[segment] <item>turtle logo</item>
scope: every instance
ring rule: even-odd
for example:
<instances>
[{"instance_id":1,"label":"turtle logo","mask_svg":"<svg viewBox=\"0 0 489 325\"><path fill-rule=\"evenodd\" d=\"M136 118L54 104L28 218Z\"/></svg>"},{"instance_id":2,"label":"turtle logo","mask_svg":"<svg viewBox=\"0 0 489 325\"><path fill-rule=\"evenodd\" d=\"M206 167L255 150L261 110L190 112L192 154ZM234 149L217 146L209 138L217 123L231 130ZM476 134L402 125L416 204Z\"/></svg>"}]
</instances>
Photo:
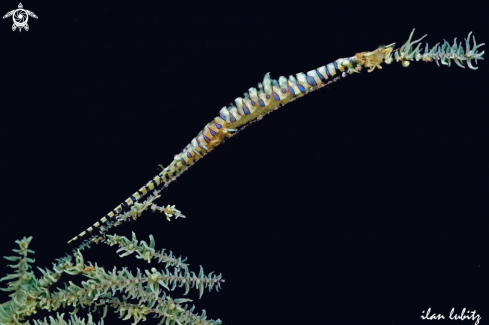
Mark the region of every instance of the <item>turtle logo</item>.
<instances>
[{"instance_id":1,"label":"turtle logo","mask_svg":"<svg viewBox=\"0 0 489 325\"><path fill-rule=\"evenodd\" d=\"M23 27L27 32L29 29L29 27L27 23L28 21L28 17L30 16L37 19L39 17L36 15L31 11L23 9L23 7L22 3L19 3L18 8L9 12L3 16L3 19L7 18L11 16L13 17L13 21L12 30L14 31L18 28L20 33Z\"/></svg>"}]
</instances>

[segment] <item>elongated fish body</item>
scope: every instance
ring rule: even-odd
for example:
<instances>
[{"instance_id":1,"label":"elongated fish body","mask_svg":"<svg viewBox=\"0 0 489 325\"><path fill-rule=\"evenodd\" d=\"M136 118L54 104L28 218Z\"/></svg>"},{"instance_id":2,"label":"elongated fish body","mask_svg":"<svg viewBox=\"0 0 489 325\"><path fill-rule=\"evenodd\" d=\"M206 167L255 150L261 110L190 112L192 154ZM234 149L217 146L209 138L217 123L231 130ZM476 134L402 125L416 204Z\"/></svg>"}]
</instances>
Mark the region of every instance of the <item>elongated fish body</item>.
<instances>
[{"instance_id":1,"label":"elongated fish body","mask_svg":"<svg viewBox=\"0 0 489 325\"><path fill-rule=\"evenodd\" d=\"M442 46L436 45L429 51L427 44L424 54L420 48L420 44L414 49L413 45L421 41L426 35L415 41L411 41L414 29L407 42L399 49L394 49L395 43L381 47L371 52L364 52L358 53L351 57L338 59L333 62L315 69L286 78L282 76L277 80L271 79L268 72L256 88L251 88L240 97L236 98L229 106L225 106L220 110L218 115L201 130L180 153L174 156L174 160L156 176L91 227L73 238L69 242L73 241L83 236L90 231L125 211L134 204L160 185L166 186L188 168L220 144L240 128L249 123L292 101L343 77L366 68L371 72L376 68L381 69L381 63L389 64L395 60L401 62L406 68L412 60L439 63L449 66L452 59L459 66L463 67L462 63L466 61L470 69L478 69L471 64L471 60L482 60L484 52L478 53L477 48L485 44L480 44L476 46L474 37L474 46L470 47L470 32L466 42L466 50L456 43L456 38L452 46L446 40Z\"/></svg>"},{"instance_id":2,"label":"elongated fish body","mask_svg":"<svg viewBox=\"0 0 489 325\"><path fill-rule=\"evenodd\" d=\"M268 72L264 77L263 81L258 84L257 88L252 87L240 97L236 98L232 104L223 107L217 116L202 129L179 154L175 155L172 162L151 180L91 227L87 231L91 231L96 227L123 212L160 185L166 186L188 168L229 137L241 127L304 95L322 87L347 72L357 71L359 67L355 57L338 59L334 62L305 73L298 73L294 76L290 75L288 79L282 75L278 80L271 79ZM73 238L70 242L86 235L85 231Z\"/></svg>"}]
</instances>

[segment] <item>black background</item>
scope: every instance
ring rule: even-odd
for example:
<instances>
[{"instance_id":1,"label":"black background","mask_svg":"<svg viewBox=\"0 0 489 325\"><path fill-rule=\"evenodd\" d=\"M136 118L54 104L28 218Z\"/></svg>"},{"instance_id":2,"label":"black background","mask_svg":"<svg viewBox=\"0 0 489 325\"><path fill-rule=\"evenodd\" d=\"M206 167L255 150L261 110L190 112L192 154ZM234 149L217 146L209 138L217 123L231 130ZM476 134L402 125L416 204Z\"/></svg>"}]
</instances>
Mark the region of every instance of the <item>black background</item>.
<instances>
[{"instance_id":1,"label":"black background","mask_svg":"<svg viewBox=\"0 0 489 325\"><path fill-rule=\"evenodd\" d=\"M175 204L188 218L169 222L162 216L150 214L116 229L117 234L136 232L140 240L154 234L157 246L187 257L191 270L222 273L226 281L221 292L205 293L201 300L191 293L198 310L205 309L211 319L221 318L225 324L431 324L419 318L427 308L448 318L449 310L476 309L483 325L489 318L488 195L487 114L488 62L479 60L480 70L440 67L433 63L413 62L407 70L397 63L369 74L365 71L288 105L245 129L187 171L164 192L159 204ZM31 247L36 251L36 266L44 267L76 246L65 243L108 212L158 173L157 164L168 164L218 111L271 72L273 78L310 70L338 59L393 42L402 45L414 27L416 39L428 32L427 43L462 41L473 30L478 42L488 42L486 11L476 3L418 2L249 2L80 2L23 2L24 8L35 12L40 19L29 18L30 31L11 32L12 18L1 20L1 120L0 131L1 255L10 255L16 239L34 235ZM130 257L120 259L113 248L98 246L85 253L86 258L109 270L115 265L144 268L156 267ZM18 3L3 1L0 10L5 13L17 7ZM122 324L112 314L105 324ZM1 277L7 273L6 259L0 269ZM174 298L183 297L182 290L172 294ZM436 323L461 324L447 319Z\"/></svg>"}]
</instances>

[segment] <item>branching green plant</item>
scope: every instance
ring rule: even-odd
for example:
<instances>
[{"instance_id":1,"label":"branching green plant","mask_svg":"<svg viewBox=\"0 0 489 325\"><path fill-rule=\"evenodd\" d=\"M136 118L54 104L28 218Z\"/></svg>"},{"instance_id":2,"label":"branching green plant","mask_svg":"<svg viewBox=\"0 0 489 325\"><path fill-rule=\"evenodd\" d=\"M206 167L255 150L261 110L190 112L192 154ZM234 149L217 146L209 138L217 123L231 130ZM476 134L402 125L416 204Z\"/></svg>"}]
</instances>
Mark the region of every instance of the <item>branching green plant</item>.
<instances>
[{"instance_id":1,"label":"branching green plant","mask_svg":"<svg viewBox=\"0 0 489 325\"><path fill-rule=\"evenodd\" d=\"M12 293L8 296L12 299L0 305L0 324L20 324L26 316L34 315L39 310L57 311L59 308L73 306L75 315L82 308L88 308L92 312L101 311L105 316L110 305L125 320L132 319L135 324L144 319L149 314L161 319L164 324L221 324L220 320L207 320L205 309L200 315L194 312L195 307L189 308L186 303L193 300L185 298L174 299L165 291L172 291L179 287L185 288L185 295L192 289L198 289L201 297L205 288L218 290L223 282L222 276L211 273L205 275L202 266L198 275L188 269L185 259L173 256L172 252L159 251L155 249L155 240L151 235L149 243L137 240L134 232L131 239L117 235L95 236L86 240L70 254L57 260L51 269L39 269L42 274L39 278L35 277L30 267L34 260L28 255L34 253L29 247L32 237L25 238L15 241L20 248L12 250L18 255L4 258L17 263L8 265L16 271L0 280L9 282L2 290ZM118 269L114 267L112 271L107 271L95 264L85 261L81 251L96 243L101 243L118 247L119 256L124 257L135 253L137 258L149 262L154 261L165 264L165 269L158 270L154 267L143 272L139 270L134 274L126 268ZM120 216L116 222L107 224L103 232L130 218L135 219L148 209L165 213L168 219L184 217L174 206L159 207L152 203L159 196L157 191L144 202L133 206L131 210ZM74 316L67 322L63 320L63 313L55 318L34 321L34 324L94 324L90 313L87 320ZM64 282L64 288L50 291L51 286L60 281L64 275L82 275L88 279L77 285L71 281Z\"/></svg>"},{"instance_id":2,"label":"branching green plant","mask_svg":"<svg viewBox=\"0 0 489 325\"><path fill-rule=\"evenodd\" d=\"M427 45L423 54L420 44L413 48L421 39L411 42L412 32L407 42L400 49L395 49L393 44L380 47L374 51L358 53L351 57L339 59L331 63L308 72L273 81L267 73L262 83L235 100L236 104L222 109L217 117L202 130L180 154L176 155L174 161L148 183L97 223L71 240L72 242L98 227L100 233L85 240L70 254L57 260L51 269L39 269L42 275L37 278L31 269L35 260L28 256L34 252L29 247L32 237L16 241L19 247L13 250L17 255L4 258L15 263L9 266L15 271L1 279L6 285L2 290L10 293L10 300L0 304L0 325L31 324L24 319L43 309L52 312L69 307L74 308L69 320L65 320L62 314L42 320L33 320L33 324L96 324L89 312L86 320L75 315L83 309L101 313L103 318L111 307L125 320L132 319L135 324L151 315L160 319L165 325L182 324L208 325L221 324L221 320L208 320L205 311L199 314L194 312L195 307L188 307L188 298L173 298L167 293L179 287L185 288L185 295L191 289L198 289L201 297L205 288L218 290L223 282L222 276L211 273L205 275L201 266L198 274L189 270L185 259L155 249L155 240L151 235L149 242L138 241L134 232L131 239L121 236L107 234L108 230L126 221L139 218L147 210L157 211L165 214L168 220L185 217L173 206L160 207L154 204L160 193L156 191L143 202L142 198L160 185L166 186L180 174L228 137L234 134L247 123L259 120L265 115L293 100L365 68L369 72L381 67L381 63L401 62L406 68L411 61L439 62L449 67L452 60L461 68L465 60L470 69L476 69L471 62L483 59L484 52L478 52L479 45L470 45L470 35L465 41L465 48L455 40L453 46L445 41L440 47L438 43L430 51ZM133 273L125 267L108 271L94 263L86 262L81 252L95 244L105 244L118 247L117 253L124 257L135 253L137 258L149 262L164 263L165 269L153 268ZM78 285L68 280L55 290L50 289L64 277L82 275L87 279Z\"/></svg>"}]
</instances>

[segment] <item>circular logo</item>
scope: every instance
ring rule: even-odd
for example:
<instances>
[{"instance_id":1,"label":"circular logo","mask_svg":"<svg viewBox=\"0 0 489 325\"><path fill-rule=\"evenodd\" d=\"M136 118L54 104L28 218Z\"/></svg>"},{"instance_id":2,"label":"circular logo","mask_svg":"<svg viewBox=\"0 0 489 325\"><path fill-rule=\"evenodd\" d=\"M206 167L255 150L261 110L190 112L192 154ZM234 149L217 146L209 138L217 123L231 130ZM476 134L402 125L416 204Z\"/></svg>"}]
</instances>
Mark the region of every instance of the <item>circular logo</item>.
<instances>
[{"instance_id":1,"label":"circular logo","mask_svg":"<svg viewBox=\"0 0 489 325\"><path fill-rule=\"evenodd\" d=\"M23 9L18 9L12 14L14 23L17 27L24 27L27 23L28 19L28 15L26 11Z\"/></svg>"}]
</instances>

